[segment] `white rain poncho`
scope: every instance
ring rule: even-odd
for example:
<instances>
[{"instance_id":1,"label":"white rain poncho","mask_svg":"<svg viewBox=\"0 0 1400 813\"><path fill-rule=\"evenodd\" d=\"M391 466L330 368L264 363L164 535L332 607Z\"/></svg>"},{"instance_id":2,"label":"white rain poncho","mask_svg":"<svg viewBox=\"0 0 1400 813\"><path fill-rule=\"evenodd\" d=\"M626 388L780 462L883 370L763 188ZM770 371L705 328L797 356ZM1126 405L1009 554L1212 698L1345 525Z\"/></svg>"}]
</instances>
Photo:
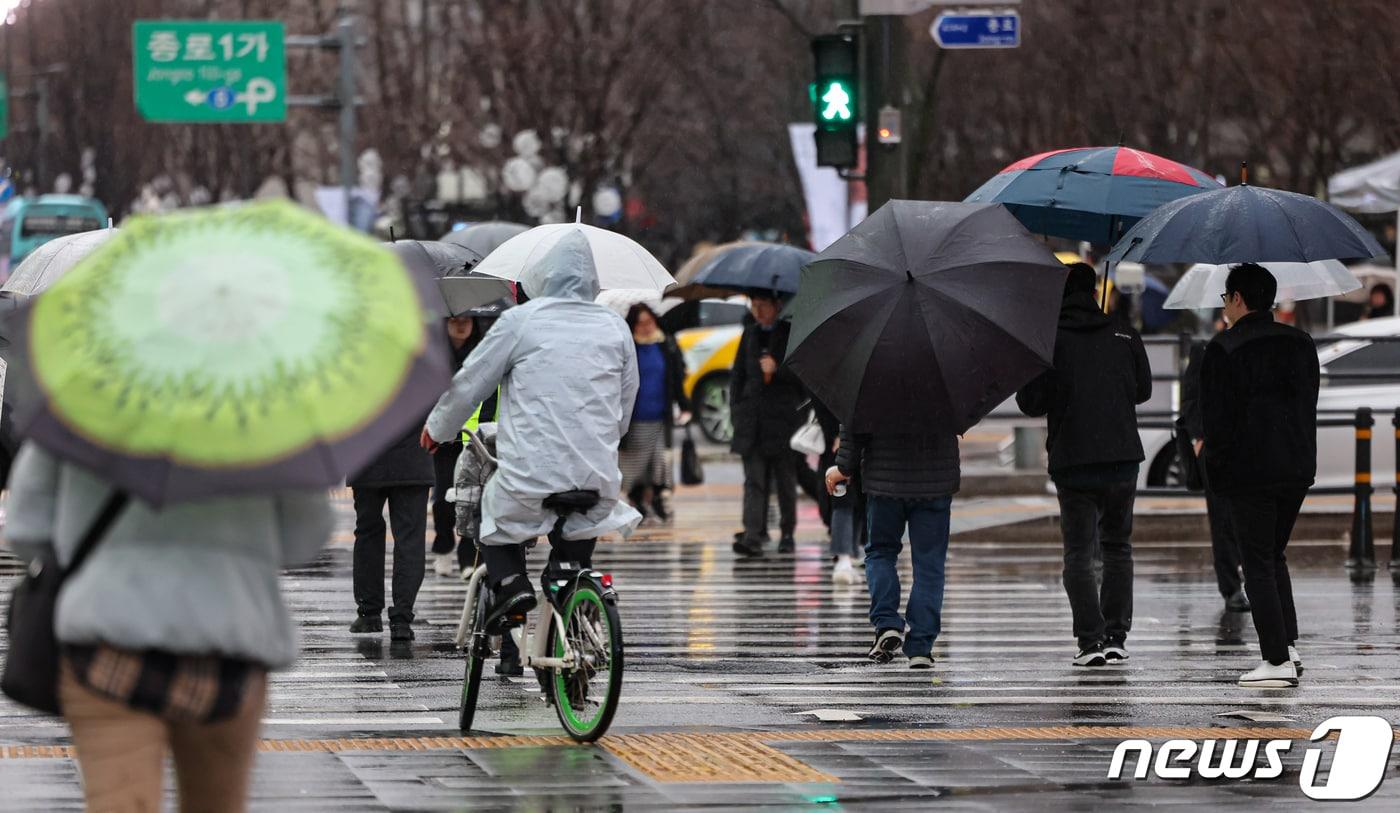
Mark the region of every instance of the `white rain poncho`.
<instances>
[{"instance_id":1,"label":"white rain poncho","mask_svg":"<svg viewBox=\"0 0 1400 813\"><path fill-rule=\"evenodd\" d=\"M625 322L607 307L594 303L600 288L589 244L580 232L563 237L519 278L520 285L532 301L506 311L465 362L429 417L427 431L438 443L453 440L476 408L500 386L497 450L499 469L486 486L482 499L481 542L490 545L518 544L545 535L558 518L541 505L546 496L573 490L597 490L602 501L585 515L571 515L563 527L566 540L588 539L610 532L631 533L642 517L619 499L621 479L617 461L618 442L627 431L639 384L634 344Z\"/></svg>"}]
</instances>

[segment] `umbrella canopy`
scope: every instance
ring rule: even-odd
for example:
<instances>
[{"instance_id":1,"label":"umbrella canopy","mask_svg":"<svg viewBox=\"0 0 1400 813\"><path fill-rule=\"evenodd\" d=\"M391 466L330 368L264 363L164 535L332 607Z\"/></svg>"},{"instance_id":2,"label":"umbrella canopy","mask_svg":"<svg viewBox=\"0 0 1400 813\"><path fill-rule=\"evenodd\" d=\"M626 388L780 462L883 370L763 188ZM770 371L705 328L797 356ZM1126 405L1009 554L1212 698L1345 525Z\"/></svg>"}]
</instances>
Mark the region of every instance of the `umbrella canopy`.
<instances>
[{"instance_id":1,"label":"umbrella canopy","mask_svg":"<svg viewBox=\"0 0 1400 813\"><path fill-rule=\"evenodd\" d=\"M786 361L815 397L857 432L964 432L1051 363L1066 268L1000 204L890 201L831 246L803 270L800 289L791 306L793 324Z\"/></svg>"},{"instance_id":2,"label":"umbrella canopy","mask_svg":"<svg viewBox=\"0 0 1400 813\"><path fill-rule=\"evenodd\" d=\"M1367 164L1345 170L1334 175L1328 181L1328 197L1333 204L1345 210L1372 213L1380 213L1400 210L1400 151L1389 156Z\"/></svg>"},{"instance_id":3,"label":"umbrella canopy","mask_svg":"<svg viewBox=\"0 0 1400 813\"><path fill-rule=\"evenodd\" d=\"M287 202L268 202L131 218L116 235L18 313L22 363L26 395L17 406L17 431L63 458L101 473L104 478L153 505L229 494L329 487L342 482L421 420L449 382L451 371L443 344L429 330L432 283L406 271L387 249Z\"/></svg>"},{"instance_id":4,"label":"umbrella canopy","mask_svg":"<svg viewBox=\"0 0 1400 813\"><path fill-rule=\"evenodd\" d=\"M1106 257L1109 262L1233 264L1247 262L1310 262L1332 259L1365 259L1386 253L1371 235L1349 215L1334 206L1307 195L1245 184L1179 199L1163 205L1127 232Z\"/></svg>"},{"instance_id":5,"label":"umbrella canopy","mask_svg":"<svg viewBox=\"0 0 1400 813\"><path fill-rule=\"evenodd\" d=\"M390 250L410 272L427 281L435 281L445 277L461 276L469 273L471 268L478 264L482 257L473 250L457 245L438 241L399 240L388 244ZM439 317L447 317L457 312L447 300L447 289L439 288L442 296L432 301L433 310Z\"/></svg>"},{"instance_id":6,"label":"umbrella canopy","mask_svg":"<svg viewBox=\"0 0 1400 813\"><path fill-rule=\"evenodd\" d=\"M814 252L790 245L762 242L742 242L730 244L711 254L703 265L691 274L689 284L672 292L676 296L684 298L704 298L736 292L748 294L773 293L790 296L797 292L802 267L817 257Z\"/></svg>"},{"instance_id":7,"label":"umbrella canopy","mask_svg":"<svg viewBox=\"0 0 1400 813\"><path fill-rule=\"evenodd\" d=\"M1002 203L1033 233L1112 245L1123 232L1165 202L1219 188L1220 184L1202 171L1148 152L1120 146L1061 149L1030 156L1007 166L967 197L966 202Z\"/></svg>"},{"instance_id":8,"label":"umbrella canopy","mask_svg":"<svg viewBox=\"0 0 1400 813\"><path fill-rule=\"evenodd\" d=\"M441 242L458 245L471 250L484 257L488 255L495 249L510 239L529 230L528 226L516 223L503 221L487 221L469 225L467 227L450 232L441 238Z\"/></svg>"},{"instance_id":9,"label":"umbrella canopy","mask_svg":"<svg viewBox=\"0 0 1400 813\"><path fill-rule=\"evenodd\" d=\"M588 242L602 289L640 289L664 292L676 283L661 264L643 247L621 234L580 223L569 223L538 226L507 241L492 252L474 269L478 273L518 282L565 235L581 232ZM526 296L538 295L526 288L524 292Z\"/></svg>"},{"instance_id":10,"label":"umbrella canopy","mask_svg":"<svg viewBox=\"0 0 1400 813\"><path fill-rule=\"evenodd\" d=\"M1278 286L1275 302L1315 299L1343 294L1361 288L1361 281L1338 260L1325 260L1309 263L1270 262L1261 264L1276 278ZM1163 307L1167 309L1220 308L1231 265L1198 263L1192 266L1173 288Z\"/></svg>"},{"instance_id":11,"label":"umbrella canopy","mask_svg":"<svg viewBox=\"0 0 1400 813\"><path fill-rule=\"evenodd\" d=\"M23 296L34 296L46 289L77 263L117 233L116 229L103 229L60 236L45 243L29 254L13 271L0 291Z\"/></svg>"},{"instance_id":12,"label":"umbrella canopy","mask_svg":"<svg viewBox=\"0 0 1400 813\"><path fill-rule=\"evenodd\" d=\"M514 304L515 298L514 284L506 280L470 273L466 275L438 278L436 282L447 308L447 315L455 317L462 316L496 316Z\"/></svg>"}]
</instances>

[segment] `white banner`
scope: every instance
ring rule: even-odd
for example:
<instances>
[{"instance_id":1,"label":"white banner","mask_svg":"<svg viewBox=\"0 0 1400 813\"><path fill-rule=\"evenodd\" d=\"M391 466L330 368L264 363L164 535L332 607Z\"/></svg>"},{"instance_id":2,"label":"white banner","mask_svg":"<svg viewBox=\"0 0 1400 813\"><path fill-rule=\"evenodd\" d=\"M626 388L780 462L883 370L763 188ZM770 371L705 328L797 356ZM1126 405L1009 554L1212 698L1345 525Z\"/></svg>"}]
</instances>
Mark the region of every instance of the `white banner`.
<instances>
[{"instance_id":1,"label":"white banner","mask_svg":"<svg viewBox=\"0 0 1400 813\"><path fill-rule=\"evenodd\" d=\"M816 166L815 125L811 123L795 123L789 125L791 146L802 187L807 211L810 247L815 251L821 252L867 216L867 204L864 182L846 182L833 168ZM861 129L861 141L865 140Z\"/></svg>"}]
</instances>

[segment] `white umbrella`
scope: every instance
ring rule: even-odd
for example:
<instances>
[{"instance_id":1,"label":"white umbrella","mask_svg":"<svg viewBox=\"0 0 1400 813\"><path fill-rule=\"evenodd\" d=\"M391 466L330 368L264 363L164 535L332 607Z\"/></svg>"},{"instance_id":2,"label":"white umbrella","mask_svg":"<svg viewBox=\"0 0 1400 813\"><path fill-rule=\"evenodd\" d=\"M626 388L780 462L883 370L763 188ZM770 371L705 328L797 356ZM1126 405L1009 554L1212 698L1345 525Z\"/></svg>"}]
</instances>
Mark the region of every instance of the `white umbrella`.
<instances>
[{"instance_id":1,"label":"white umbrella","mask_svg":"<svg viewBox=\"0 0 1400 813\"><path fill-rule=\"evenodd\" d=\"M621 234L576 222L572 223L537 226L508 240L493 251L473 270L478 273L516 281L537 261L545 256L558 240L575 230L583 233L590 246L602 289L637 289L663 292L676 285L675 281L658 260L640 245Z\"/></svg>"},{"instance_id":2,"label":"white umbrella","mask_svg":"<svg viewBox=\"0 0 1400 813\"><path fill-rule=\"evenodd\" d=\"M635 304L645 304L660 316L662 301L661 294L653 289L609 289L601 292L595 301L599 304L605 305L624 318Z\"/></svg>"},{"instance_id":3,"label":"white umbrella","mask_svg":"<svg viewBox=\"0 0 1400 813\"><path fill-rule=\"evenodd\" d=\"M1298 301L1335 296L1361 288L1361 283L1339 260L1325 260L1308 263L1280 262L1259 263L1272 273L1278 285L1275 303L1287 300ZM1231 266L1199 263L1192 266L1171 291L1162 307L1169 309L1221 308L1223 304L1221 298L1226 289L1226 282Z\"/></svg>"},{"instance_id":4,"label":"white umbrella","mask_svg":"<svg viewBox=\"0 0 1400 813\"><path fill-rule=\"evenodd\" d=\"M110 228L64 235L50 240L33 251L14 270L1 290L8 293L26 296L34 296L45 290L70 269L117 233L117 229Z\"/></svg>"}]
</instances>

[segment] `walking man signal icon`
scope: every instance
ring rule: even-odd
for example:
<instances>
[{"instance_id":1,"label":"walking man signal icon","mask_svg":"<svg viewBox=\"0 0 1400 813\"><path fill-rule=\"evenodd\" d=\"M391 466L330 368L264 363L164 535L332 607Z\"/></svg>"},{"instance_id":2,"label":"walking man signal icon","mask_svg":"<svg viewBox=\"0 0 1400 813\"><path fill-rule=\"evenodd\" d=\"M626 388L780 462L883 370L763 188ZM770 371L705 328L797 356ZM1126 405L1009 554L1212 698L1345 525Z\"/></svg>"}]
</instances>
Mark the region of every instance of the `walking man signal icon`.
<instances>
[{"instance_id":1,"label":"walking man signal icon","mask_svg":"<svg viewBox=\"0 0 1400 813\"><path fill-rule=\"evenodd\" d=\"M821 118L826 121L848 121L852 119L851 102L851 97L844 87L838 82L831 82L826 92L822 95L821 100L825 105L821 113Z\"/></svg>"}]
</instances>

